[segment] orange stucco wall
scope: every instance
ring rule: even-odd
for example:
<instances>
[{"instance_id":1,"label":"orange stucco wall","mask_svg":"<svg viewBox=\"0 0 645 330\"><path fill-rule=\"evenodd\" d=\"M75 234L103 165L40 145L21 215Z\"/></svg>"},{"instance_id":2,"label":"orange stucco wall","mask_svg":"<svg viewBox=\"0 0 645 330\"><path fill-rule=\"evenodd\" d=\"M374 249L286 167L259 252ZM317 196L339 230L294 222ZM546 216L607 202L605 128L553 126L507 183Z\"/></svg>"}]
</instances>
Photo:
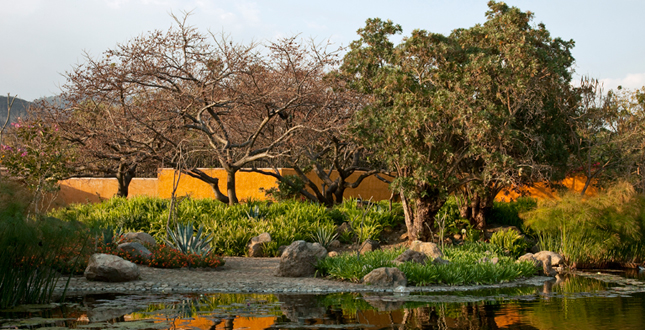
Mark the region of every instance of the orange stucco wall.
<instances>
[{"instance_id":1,"label":"orange stucco wall","mask_svg":"<svg viewBox=\"0 0 645 330\"><path fill-rule=\"evenodd\" d=\"M253 199L256 200L262 200L266 199L264 193L259 190L260 187L267 188L276 187L275 178L257 173L243 172L236 173L236 191L238 199L243 200ZM215 198L215 194L210 186L202 181L191 177L182 173L176 194L178 196L189 195L194 198ZM158 196L162 198L170 198L172 193L173 185L173 181L177 177L174 175L175 169L159 169L158 174ZM222 169L200 169L208 175L219 179L219 188L222 193L226 194L226 172Z\"/></svg>"},{"instance_id":2,"label":"orange stucco wall","mask_svg":"<svg viewBox=\"0 0 645 330\"><path fill-rule=\"evenodd\" d=\"M59 198L67 204L74 203L98 202L115 196L118 190L118 184L116 178L74 178L65 180L59 182L61 189L59 193ZM151 196L158 196L158 190L157 186L158 180L155 178L134 178L131 182L129 188L129 197L144 195Z\"/></svg>"},{"instance_id":3,"label":"orange stucco wall","mask_svg":"<svg viewBox=\"0 0 645 330\"><path fill-rule=\"evenodd\" d=\"M115 196L117 191L117 182L115 178L75 178L62 181L57 205L63 205L73 203L97 202ZM132 180L129 189L129 197L145 195L155 197L170 198L172 192L174 169L158 169L158 178L136 178ZM265 200L266 196L259 188L267 189L278 186L275 178L257 173L245 172L237 172L236 177L236 186L239 200ZM391 194L388 185L374 176L364 179L358 188L346 190L344 194L346 198L361 198L365 200L371 199L375 201L390 199ZM177 196L189 195L194 198L215 198L214 192L208 184L182 173L178 187ZM557 192L549 188L544 184L538 184L534 187L525 189L523 193L540 199L551 198L557 198ZM202 169L210 176L219 178L219 189L226 194L226 172L222 169ZM572 177L562 181L563 185L574 191L581 191L585 181L585 177ZM506 201L513 200L520 196L517 191L507 190L501 192L495 199L499 201ZM309 173L307 177L319 186L323 182L313 173ZM291 169L280 169L281 175L295 175L295 171ZM596 188L592 186L588 190L587 194L592 195L596 193ZM352 183L360 174L356 173L347 180ZM336 178L336 174L332 174L332 179Z\"/></svg>"}]
</instances>

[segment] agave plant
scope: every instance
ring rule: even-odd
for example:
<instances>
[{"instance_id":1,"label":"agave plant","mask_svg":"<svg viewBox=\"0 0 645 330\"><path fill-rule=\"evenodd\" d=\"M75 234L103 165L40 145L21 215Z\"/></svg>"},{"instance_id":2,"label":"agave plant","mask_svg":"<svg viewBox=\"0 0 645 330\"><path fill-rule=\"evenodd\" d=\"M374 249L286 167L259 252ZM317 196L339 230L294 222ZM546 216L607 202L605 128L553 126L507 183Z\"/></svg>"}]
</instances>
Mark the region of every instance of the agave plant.
<instances>
[{"instance_id":1,"label":"agave plant","mask_svg":"<svg viewBox=\"0 0 645 330\"><path fill-rule=\"evenodd\" d=\"M209 253L211 250L210 242L212 241L212 237L210 235L206 235L203 231L203 227L201 224L196 232L195 231L192 222L187 223L189 224L183 225L177 223L175 231L169 228L168 233L170 240L164 239L167 244L175 248L185 254L194 254L203 255Z\"/></svg>"},{"instance_id":2,"label":"agave plant","mask_svg":"<svg viewBox=\"0 0 645 330\"><path fill-rule=\"evenodd\" d=\"M120 243L123 239L124 232L122 227L113 227L109 225L104 229L101 231L103 242L106 245L115 245Z\"/></svg>"},{"instance_id":3,"label":"agave plant","mask_svg":"<svg viewBox=\"0 0 645 330\"><path fill-rule=\"evenodd\" d=\"M318 243L327 249L333 240L335 240L338 236L334 229L332 228L322 226L317 228L315 232L311 234L311 238L313 242Z\"/></svg>"},{"instance_id":4,"label":"agave plant","mask_svg":"<svg viewBox=\"0 0 645 330\"><path fill-rule=\"evenodd\" d=\"M258 205L253 206L255 207L250 207L248 211L246 211L246 213L249 219L260 220L264 219L264 215L262 214Z\"/></svg>"}]
</instances>

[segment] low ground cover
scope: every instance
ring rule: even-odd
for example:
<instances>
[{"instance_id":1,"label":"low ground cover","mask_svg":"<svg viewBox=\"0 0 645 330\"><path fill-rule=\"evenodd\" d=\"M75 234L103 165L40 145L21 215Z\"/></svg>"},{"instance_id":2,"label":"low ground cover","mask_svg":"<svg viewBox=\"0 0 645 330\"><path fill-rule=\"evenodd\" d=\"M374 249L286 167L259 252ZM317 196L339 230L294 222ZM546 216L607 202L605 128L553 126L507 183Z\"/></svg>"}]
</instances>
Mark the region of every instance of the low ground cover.
<instances>
[{"instance_id":1,"label":"low ground cover","mask_svg":"<svg viewBox=\"0 0 645 330\"><path fill-rule=\"evenodd\" d=\"M244 256L247 252L247 245L251 238L267 231L273 240L264 249L269 256L277 256L279 246L288 245L297 240L311 240L319 231L333 232L338 225L348 221L354 232L339 238L347 243L369 239L378 239L384 229L403 225L403 217L400 205L395 204L391 210L386 202L376 203L369 207L350 199L332 209L328 209L321 205L305 202L287 201L277 203L254 201L232 206L214 200L185 198L177 204L177 221L183 224L191 222L203 226L206 234L212 237L211 245L214 254L233 256ZM138 197L130 199L115 198L96 204L78 204L52 211L49 215L68 221L78 221L92 228L120 227L128 231L143 231L153 235L160 243L166 236L169 202L165 199L146 197Z\"/></svg>"},{"instance_id":2,"label":"low ground cover","mask_svg":"<svg viewBox=\"0 0 645 330\"><path fill-rule=\"evenodd\" d=\"M354 253L346 253L333 258L327 258L320 261L317 265L318 274L337 279L359 282L366 275L373 270L382 267L397 267L405 274L409 284L420 286L435 284L461 285L470 284L488 284L506 282L523 277L528 277L536 274L536 267L530 262L515 262L515 258L507 256L495 245L484 243L471 243L467 242L462 245L444 248L444 258L450 262L446 264L433 264L429 261L426 265L410 262L397 265L392 261L406 249L403 248L372 251L359 256ZM498 257L497 264L488 261Z\"/></svg>"}]
</instances>

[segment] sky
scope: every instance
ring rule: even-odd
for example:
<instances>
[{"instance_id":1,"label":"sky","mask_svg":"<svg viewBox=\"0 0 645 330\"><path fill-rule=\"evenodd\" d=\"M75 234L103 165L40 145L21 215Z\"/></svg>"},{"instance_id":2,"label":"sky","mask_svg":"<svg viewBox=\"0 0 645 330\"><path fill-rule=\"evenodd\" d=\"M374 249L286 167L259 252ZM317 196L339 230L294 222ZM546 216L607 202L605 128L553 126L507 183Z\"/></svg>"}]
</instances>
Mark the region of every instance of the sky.
<instances>
[{"instance_id":1,"label":"sky","mask_svg":"<svg viewBox=\"0 0 645 330\"><path fill-rule=\"evenodd\" d=\"M84 53L96 58L107 50L138 36L154 30L168 30L174 23L171 14L181 16L186 12L191 12L188 23L204 32L226 33L236 42L265 42L295 35L320 41L330 40L334 45L345 46L357 38L356 32L368 18L390 19L403 27L403 35L408 35L415 28L448 35L455 28L467 28L485 21L487 0L403 0L393 1L371 0L318 1L310 0L230 1L210 0L0 0L3 13L0 23L0 95L12 94L27 100L59 94L65 82L65 73L85 61ZM574 40L576 45L573 51L577 79L584 75L601 80L607 89L621 85L627 88L639 88L645 85L645 23L642 17L645 12L645 1L639 0L598 1L594 0L507 0L507 4L535 13L534 23L544 23L553 36Z\"/></svg>"}]
</instances>

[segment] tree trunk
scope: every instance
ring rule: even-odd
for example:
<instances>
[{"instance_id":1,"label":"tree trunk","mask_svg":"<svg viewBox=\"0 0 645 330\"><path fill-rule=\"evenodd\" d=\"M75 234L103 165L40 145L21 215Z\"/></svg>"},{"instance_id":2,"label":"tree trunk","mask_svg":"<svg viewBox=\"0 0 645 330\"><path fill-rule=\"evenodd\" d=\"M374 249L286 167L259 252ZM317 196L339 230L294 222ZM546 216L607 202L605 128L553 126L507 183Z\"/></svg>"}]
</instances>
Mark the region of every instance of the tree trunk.
<instances>
[{"instance_id":1,"label":"tree trunk","mask_svg":"<svg viewBox=\"0 0 645 330\"><path fill-rule=\"evenodd\" d=\"M117 180L118 184L118 190L116 196L121 197L127 197L129 190L129 185L136 174L137 163L131 166L129 166L124 163L120 163L116 175Z\"/></svg>"},{"instance_id":2,"label":"tree trunk","mask_svg":"<svg viewBox=\"0 0 645 330\"><path fill-rule=\"evenodd\" d=\"M227 184L228 204L231 205L238 204L239 202L236 195L236 188L235 177L237 170L229 170L231 171L227 171Z\"/></svg>"},{"instance_id":3,"label":"tree trunk","mask_svg":"<svg viewBox=\"0 0 645 330\"><path fill-rule=\"evenodd\" d=\"M217 200L224 203L229 204L229 198L220 191L219 186L219 179L210 176L198 169L193 168L191 169L184 170L184 173L192 177L200 180L208 184L212 189L214 193Z\"/></svg>"},{"instance_id":4,"label":"tree trunk","mask_svg":"<svg viewBox=\"0 0 645 330\"><path fill-rule=\"evenodd\" d=\"M486 217L490 214L493 206L494 196L493 197L494 192L490 192L482 198L479 193L476 193L472 199L467 204L460 206L460 214L462 218L468 219L471 225L475 228L479 230L485 229L487 225L486 221Z\"/></svg>"}]
</instances>

